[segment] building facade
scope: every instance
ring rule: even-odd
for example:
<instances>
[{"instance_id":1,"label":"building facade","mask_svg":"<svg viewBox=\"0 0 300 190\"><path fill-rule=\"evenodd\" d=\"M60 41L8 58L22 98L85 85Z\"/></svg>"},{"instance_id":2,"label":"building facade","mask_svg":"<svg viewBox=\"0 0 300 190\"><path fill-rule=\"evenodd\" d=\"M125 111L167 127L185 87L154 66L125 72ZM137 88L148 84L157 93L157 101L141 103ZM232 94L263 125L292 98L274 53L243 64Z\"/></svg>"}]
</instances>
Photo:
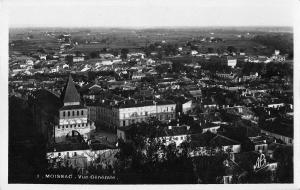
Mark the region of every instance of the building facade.
<instances>
[{"instance_id":1,"label":"building facade","mask_svg":"<svg viewBox=\"0 0 300 190\"><path fill-rule=\"evenodd\" d=\"M93 105L88 105L88 113L89 117L92 121L99 122L106 127L108 127L115 130L120 127L125 127L135 123L146 122L151 117L155 117L160 121L164 122L175 119L176 107L175 102L169 101L147 101L137 102L133 101L125 102L126 101L120 102L107 102L103 101L102 103Z\"/></svg>"}]
</instances>

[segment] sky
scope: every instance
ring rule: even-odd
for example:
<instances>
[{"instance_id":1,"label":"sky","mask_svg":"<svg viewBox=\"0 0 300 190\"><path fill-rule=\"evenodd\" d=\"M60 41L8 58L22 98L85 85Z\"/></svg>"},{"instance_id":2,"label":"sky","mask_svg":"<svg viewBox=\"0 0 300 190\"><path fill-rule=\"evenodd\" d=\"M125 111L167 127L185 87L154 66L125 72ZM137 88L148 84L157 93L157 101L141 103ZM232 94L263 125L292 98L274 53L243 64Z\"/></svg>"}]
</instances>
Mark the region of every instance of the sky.
<instances>
[{"instance_id":1,"label":"sky","mask_svg":"<svg viewBox=\"0 0 300 190\"><path fill-rule=\"evenodd\" d=\"M293 26L293 0L83 0L28 0L24 1L18 0L2 0L5 8L8 12L10 27L172 27L189 26L193 27L202 26Z\"/></svg>"}]
</instances>

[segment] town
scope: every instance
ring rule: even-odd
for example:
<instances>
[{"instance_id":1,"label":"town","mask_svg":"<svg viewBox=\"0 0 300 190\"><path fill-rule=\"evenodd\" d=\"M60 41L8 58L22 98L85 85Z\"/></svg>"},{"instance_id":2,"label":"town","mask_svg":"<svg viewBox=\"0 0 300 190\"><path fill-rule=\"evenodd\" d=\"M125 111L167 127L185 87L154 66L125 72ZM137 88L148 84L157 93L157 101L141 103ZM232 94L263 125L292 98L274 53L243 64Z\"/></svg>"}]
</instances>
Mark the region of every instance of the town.
<instances>
[{"instance_id":1,"label":"town","mask_svg":"<svg viewBox=\"0 0 300 190\"><path fill-rule=\"evenodd\" d=\"M293 183L293 142L294 138L293 73L293 35L290 28L206 28L184 29L129 29L107 28L24 28L10 29L9 46L9 181L16 183L47 183L146 184L184 184L287 183ZM85 176L80 178L55 176Z\"/></svg>"}]
</instances>

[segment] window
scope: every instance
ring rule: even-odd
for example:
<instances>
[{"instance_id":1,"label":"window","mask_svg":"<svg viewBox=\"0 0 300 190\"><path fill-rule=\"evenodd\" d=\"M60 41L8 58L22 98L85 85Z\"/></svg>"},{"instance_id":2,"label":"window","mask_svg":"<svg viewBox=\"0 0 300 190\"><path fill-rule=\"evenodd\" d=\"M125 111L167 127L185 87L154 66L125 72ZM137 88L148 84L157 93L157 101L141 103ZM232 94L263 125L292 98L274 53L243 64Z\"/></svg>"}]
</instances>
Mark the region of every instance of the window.
<instances>
[{"instance_id":1,"label":"window","mask_svg":"<svg viewBox=\"0 0 300 190\"><path fill-rule=\"evenodd\" d=\"M68 125L66 125L66 128L68 128Z\"/></svg>"},{"instance_id":2,"label":"window","mask_svg":"<svg viewBox=\"0 0 300 190\"><path fill-rule=\"evenodd\" d=\"M124 127L126 125L126 121L124 119L123 124Z\"/></svg>"},{"instance_id":3,"label":"window","mask_svg":"<svg viewBox=\"0 0 300 190\"><path fill-rule=\"evenodd\" d=\"M148 112L146 110L145 112L145 116L148 116Z\"/></svg>"},{"instance_id":4,"label":"window","mask_svg":"<svg viewBox=\"0 0 300 190\"><path fill-rule=\"evenodd\" d=\"M81 114L82 115L84 115L84 111L82 109Z\"/></svg>"},{"instance_id":5,"label":"window","mask_svg":"<svg viewBox=\"0 0 300 190\"><path fill-rule=\"evenodd\" d=\"M60 129L60 126L56 127L59 129Z\"/></svg>"},{"instance_id":6,"label":"window","mask_svg":"<svg viewBox=\"0 0 300 190\"><path fill-rule=\"evenodd\" d=\"M224 176L224 184L229 184L230 182L230 176Z\"/></svg>"},{"instance_id":7,"label":"window","mask_svg":"<svg viewBox=\"0 0 300 190\"><path fill-rule=\"evenodd\" d=\"M68 111L68 116L70 116L70 111Z\"/></svg>"},{"instance_id":8,"label":"window","mask_svg":"<svg viewBox=\"0 0 300 190\"><path fill-rule=\"evenodd\" d=\"M65 117L65 111L63 111L63 117Z\"/></svg>"},{"instance_id":9,"label":"window","mask_svg":"<svg viewBox=\"0 0 300 190\"><path fill-rule=\"evenodd\" d=\"M77 116L79 116L79 111L77 111Z\"/></svg>"},{"instance_id":10,"label":"window","mask_svg":"<svg viewBox=\"0 0 300 190\"><path fill-rule=\"evenodd\" d=\"M64 129L64 126L62 126L62 129Z\"/></svg>"},{"instance_id":11,"label":"window","mask_svg":"<svg viewBox=\"0 0 300 190\"><path fill-rule=\"evenodd\" d=\"M72 110L72 116L76 115L75 114L74 110L73 112Z\"/></svg>"},{"instance_id":12,"label":"window","mask_svg":"<svg viewBox=\"0 0 300 190\"><path fill-rule=\"evenodd\" d=\"M61 153L58 153L58 156L61 156Z\"/></svg>"}]
</instances>

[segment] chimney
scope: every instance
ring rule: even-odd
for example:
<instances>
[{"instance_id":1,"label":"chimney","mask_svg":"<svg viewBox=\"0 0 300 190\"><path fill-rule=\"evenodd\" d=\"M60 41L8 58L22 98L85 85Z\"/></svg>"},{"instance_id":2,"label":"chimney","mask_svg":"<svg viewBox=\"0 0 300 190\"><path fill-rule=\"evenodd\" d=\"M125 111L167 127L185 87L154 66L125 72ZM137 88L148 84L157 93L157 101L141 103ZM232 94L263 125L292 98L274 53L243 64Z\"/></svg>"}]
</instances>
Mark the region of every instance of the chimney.
<instances>
[{"instance_id":1,"label":"chimney","mask_svg":"<svg viewBox=\"0 0 300 190\"><path fill-rule=\"evenodd\" d=\"M190 130L190 126L187 126L187 130Z\"/></svg>"},{"instance_id":2,"label":"chimney","mask_svg":"<svg viewBox=\"0 0 300 190\"><path fill-rule=\"evenodd\" d=\"M172 130L172 126L168 126L168 129L171 130Z\"/></svg>"}]
</instances>

